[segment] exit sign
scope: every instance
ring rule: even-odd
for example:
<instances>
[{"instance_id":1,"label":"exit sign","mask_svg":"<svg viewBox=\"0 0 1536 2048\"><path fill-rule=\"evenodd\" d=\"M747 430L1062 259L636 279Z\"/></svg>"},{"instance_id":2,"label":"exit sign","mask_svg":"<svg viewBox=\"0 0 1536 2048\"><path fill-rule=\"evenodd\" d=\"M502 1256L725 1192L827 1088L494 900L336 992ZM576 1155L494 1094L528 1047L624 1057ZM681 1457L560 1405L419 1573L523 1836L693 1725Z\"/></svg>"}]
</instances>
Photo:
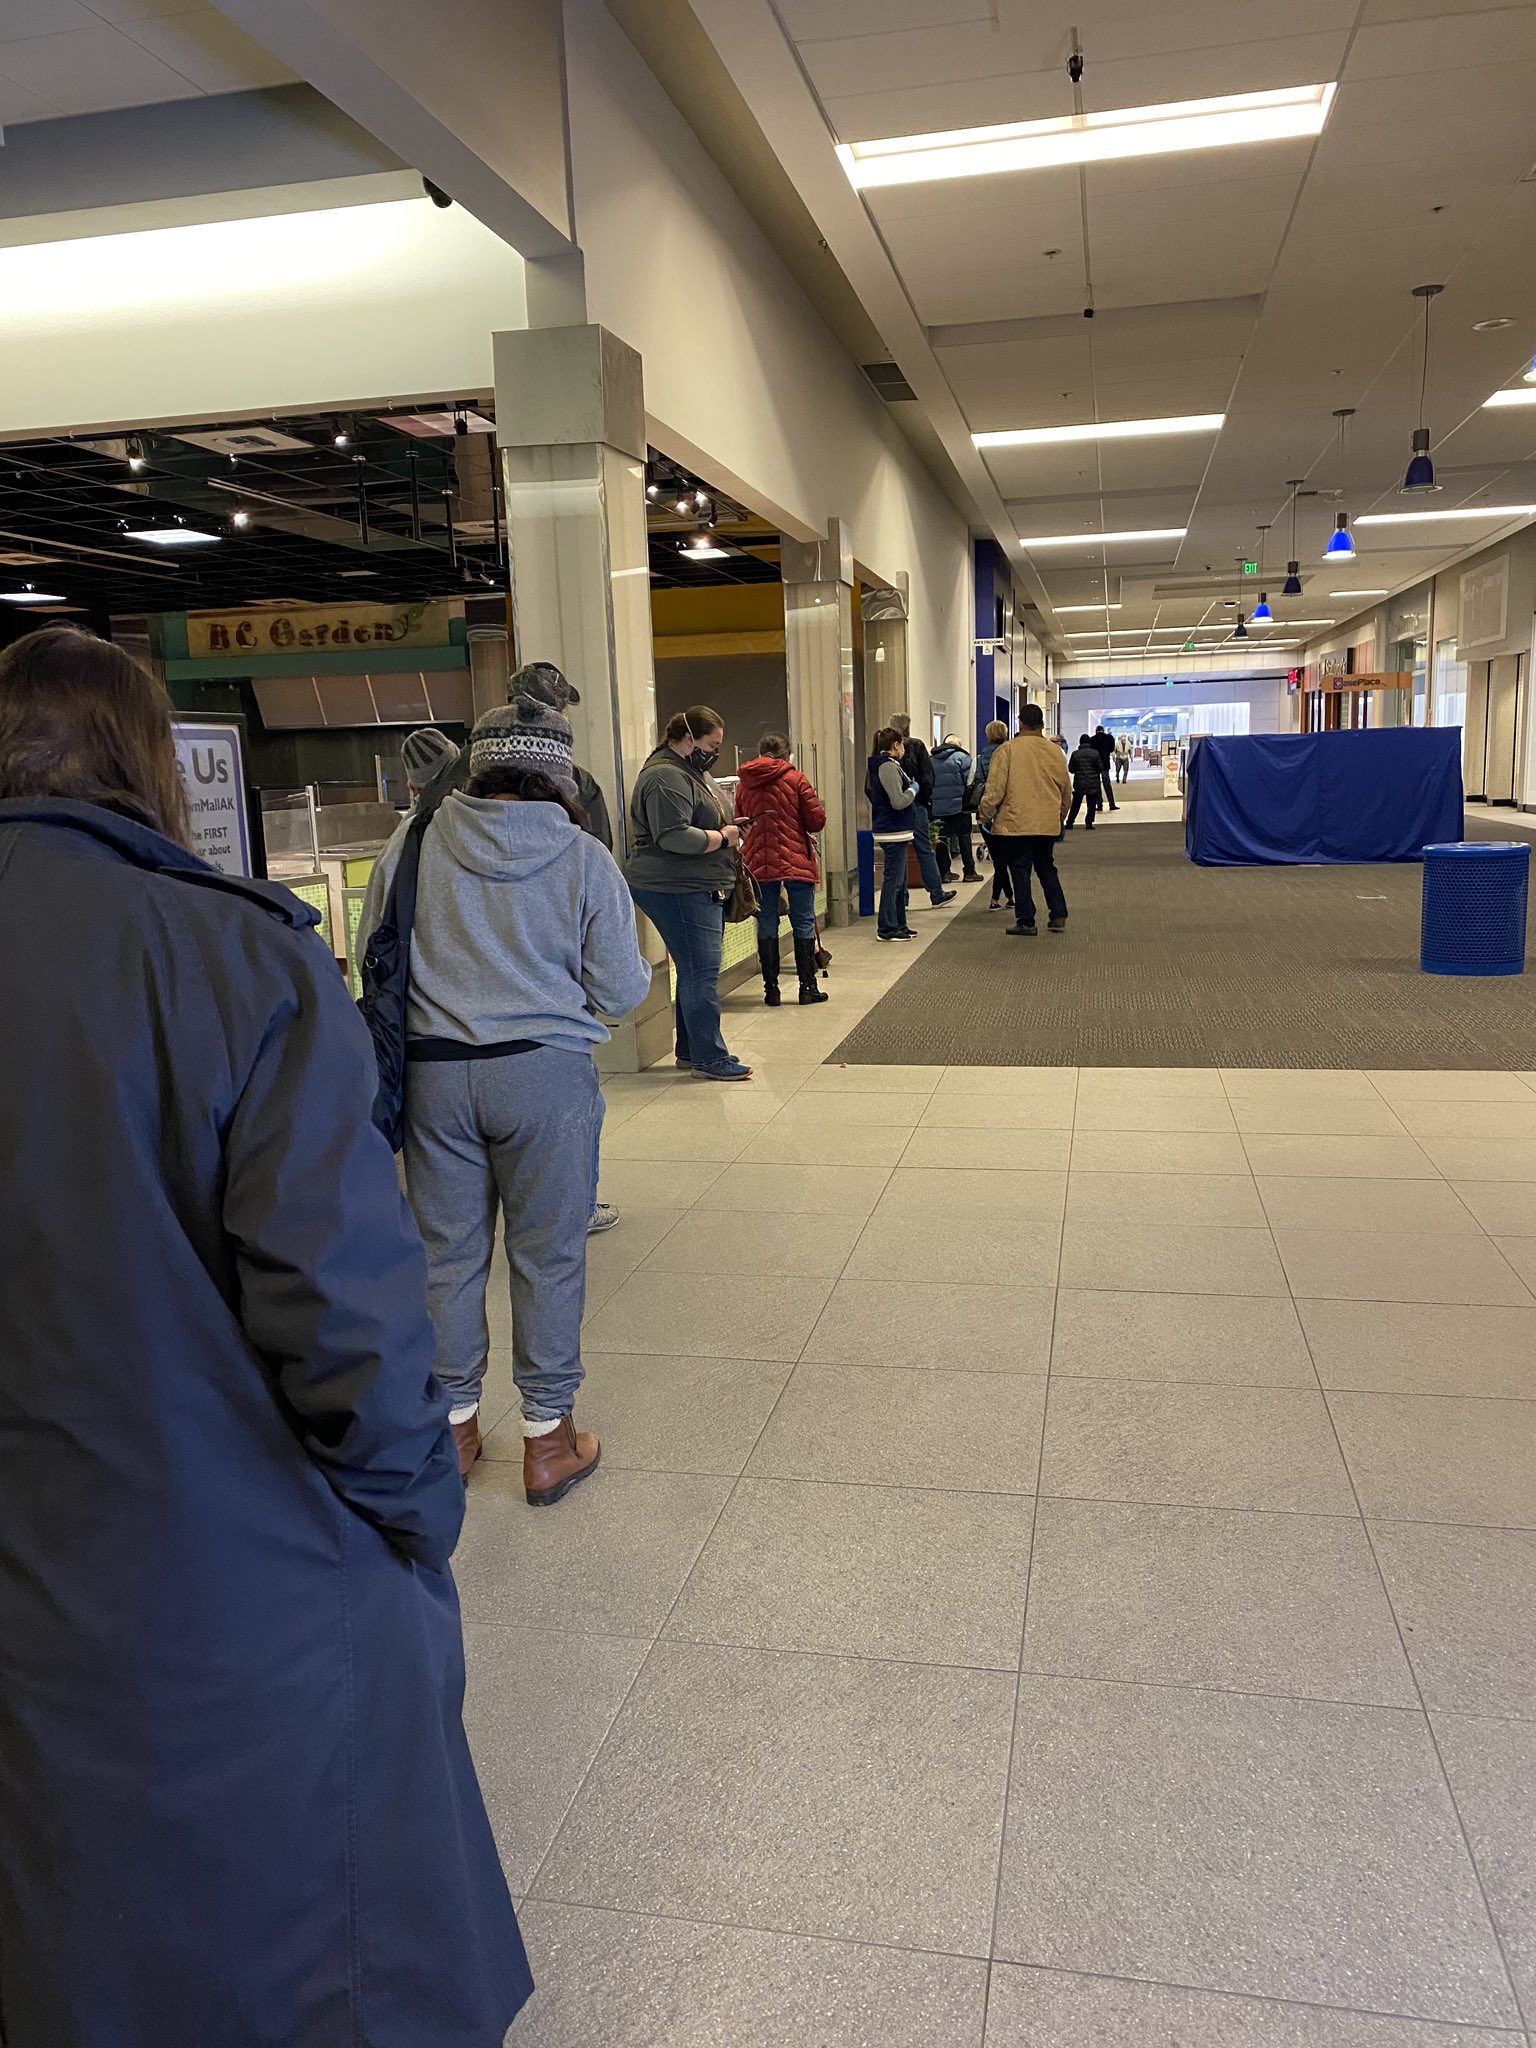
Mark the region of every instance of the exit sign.
<instances>
[{"instance_id":1,"label":"exit sign","mask_svg":"<svg viewBox=\"0 0 1536 2048\"><path fill-rule=\"evenodd\" d=\"M1242 564L1242 572L1244 576L1256 576L1258 572L1258 562L1245 560Z\"/></svg>"}]
</instances>

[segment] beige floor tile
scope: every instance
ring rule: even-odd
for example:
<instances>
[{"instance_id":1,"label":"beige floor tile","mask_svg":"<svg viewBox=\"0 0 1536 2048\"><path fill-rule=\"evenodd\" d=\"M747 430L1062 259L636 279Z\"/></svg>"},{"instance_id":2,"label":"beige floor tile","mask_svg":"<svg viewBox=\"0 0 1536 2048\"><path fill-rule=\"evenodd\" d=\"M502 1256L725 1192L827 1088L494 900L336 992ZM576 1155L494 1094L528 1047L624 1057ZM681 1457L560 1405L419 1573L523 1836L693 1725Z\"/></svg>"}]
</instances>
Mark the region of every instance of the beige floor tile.
<instances>
[{"instance_id":1,"label":"beige floor tile","mask_svg":"<svg viewBox=\"0 0 1536 2048\"><path fill-rule=\"evenodd\" d=\"M1536 1308L1411 1304L1392 1302L1300 1299L1296 1304L1320 1381L1325 1388L1391 1393L1536 1398Z\"/></svg>"},{"instance_id":2,"label":"beige floor tile","mask_svg":"<svg viewBox=\"0 0 1536 2048\"><path fill-rule=\"evenodd\" d=\"M622 1214L628 1211L652 1208L682 1210L701 1198L717 1181L724 1167L719 1161L622 1160L605 1156L601 1163L599 1199L618 1205Z\"/></svg>"},{"instance_id":3,"label":"beige floor tile","mask_svg":"<svg viewBox=\"0 0 1536 2048\"><path fill-rule=\"evenodd\" d=\"M767 1275L835 1277L847 1262L864 1225L863 1214L732 1212L729 1223L708 1203L689 1212L663 1237L645 1264L645 1271L672 1274L685 1281L710 1271L726 1255ZM729 1313L727 1302L718 1305Z\"/></svg>"},{"instance_id":4,"label":"beige floor tile","mask_svg":"<svg viewBox=\"0 0 1536 2048\"><path fill-rule=\"evenodd\" d=\"M1332 1392L1327 1398L1365 1515L1377 1519L1536 1528L1536 1402Z\"/></svg>"},{"instance_id":5,"label":"beige floor tile","mask_svg":"<svg viewBox=\"0 0 1536 2048\"><path fill-rule=\"evenodd\" d=\"M1510 1139L1536 1141L1536 1102L1528 1092L1522 1102L1475 1100L1408 1101L1397 1104L1397 1112L1408 1133L1421 1138Z\"/></svg>"},{"instance_id":6,"label":"beige floor tile","mask_svg":"<svg viewBox=\"0 0 1536 2048\"><path fill-rule=\"evenodd\" d=\"M1293 1291L1297 1296L1381 1301L1530 1306L1533 1299L1507 1260L1487 1238L1464 1236L1450 1238L1439 1232L1377 1232L1281 1229L1274 1234Z\"/></svg>"},{"instance_id":7,"label":"beige floor tile","mask_svg":"<svg viewBox=\"0 0 1536 2048\"><path fill-rule=\"evenodd\" d=\"M1229 1174L1242 1175L1250 1170L1241 1139L1231 1129L1211 1133L1145 1130L1136 1127L1135 1119L1128 1114L1123 1128L1095 1127L1090 1121L1080 1121L1074 1130L1071 1160L1073 1171Z\"/></svg>"},{"instance_id":8,"label":"beige floor tile","mask_svg":"<svg viewBox=\"0 0 1536 2048\"><path fill-rule=\"evenodd\" d=\"M1072 1094L1045 1092L1013 1096L1001 1093L994 1095L936 1092L930 1099L919 1121L921 1128L981 1131L1071 1129L1074 1113Z\"/></svg>"},{"instance_id":9,"label":"beige floor tile","mask_svg":"<svg viewBox=\"0 0 1536 2048\"><path fill-rule=\"evenodd\" d=\"M1127 1090L1123 1101L1109 1098L1101 1091L1080 1089L1076 1126L1079 1133L1085 1130L1151 1136L1162 1134L1231 1134L1236 1129L1232 1110L1223 1097L1211 1094L1149 1092L1139 1095Z\"/></svg>"},{"instance_id":10,"label":"beige floor tile","mask_svg":"<svg viewBox=\"0 0 1536 2048\"><path fill-rule=\"evenodd\" d=\"M675 1117L659 1122L653 1120L654 1113L647 1110L602 1139L602 1160L706 1162L724 1165L739 1155L754 1134L756 1125L730 1126Z\"/></svg>"},{"instance_id":11,"label":"beige floor tile","mask_svg":"<svg viewBox=\"0 0 1536 2048\"><path fill-rule=\"evenodd\" d=\"M1498 1237L1536 1237L1536 1182L1458 1180L1451 1184L1460 1199L1488 1234Z\"/></svg>"},{"instance_id":12,"label":"beige floor tile","mask_svg":"<svg viewBox=\"0 0 1536 2048\"><path fill-rule=\"evenodd\" d=\"M1441 1171L1418 1142L1405 1136L1393 1137L1247 1134L1242 1141L1248 1163L1256 1175L1323 1178L1436 1179Z\"/></svg>"},{"instance_id":13,"label":"beige floor tile","mask_svg":"<svg viewBox=\"0 0 1536 2048\"><path fill-rule=\"evenodd\" d=\"M1536 1291L1536 1237L1526 1236L1511 1237L1502 1235L1494 1238L1494 1243L1529 1289Z\"/></svg>"},{"instance_id":14,"label":"beige floor tile","mask_svg":"<svg viewBox=\"0 0 1536 2048\"><path fill-rule=\"evenodd\" d=\"M917 1128L911 1134L899 1161L903 1169L960 1168L1027 1171L1066 1172L1072 1153L1072 1132L1066 1128L1043 1130L992 1130L982 1133L966 1128Z\"/></svg>"},{"instance_id":15,"label":"beige floor tile","mask_svg":"<svg viewBox=\"0 0 1536 2048\"><path fill-rule=\"evenodd\" d=\"M1068 1220L1063 1237L1061 1285L1067 1287L1092 1289L1100 1285L1114 1289L1174 1293L1275 1295L1286 1293L1286 1279L1268 1229L1153 1223L1101 1225Z\"/></svg>"},{"instance_id":16,"label":"beige floor tile","mask_svg":"<svg viewBox=\"0 0 1536 2048\"><path fill-rule=\"evenodd\" d=\"M1419 1141L1424 1153L1438 1171L1450 1180L1519 1181L1536 1181L1536 1139L1509 1137L1426 1137Z\"/></svg>"},{"instance_id":17,"label":"beige floor tile","mask_svg":"<svg viewBox=\"0 0 1536 2048\"><path fill-rule=\"evenodd\" d=\"M1245 1098L1298 1099L1307 1104L1324 1100L1377 1100L1379 1091L1372 1076L1357 1070L1314 1069L1228 1069L1219 1070L1228 1098L1234 1102Z\"/></svg>"},{"instance_id":18,"label":"beige floor tile","mask_svg":"<svg viewBox=\"0 0 1536 2048\"><path fill-rule=\"evenodd\" d=\"M930 1098L924 1094L903 1096L895 1092L844 1091L801 1092L774 1118L775 1125L791 1128L824 1128L836 1124L864 1127L916 1127Z\"/></svg>"},{"instance_id":19,"label":"beige floor tile","mask_svg":"<svg viewBox=\"0 0 1536 2048\"><path fill-rule=\"evenodd\" d=\"M1434 1729L1453 1794L1510 1968L1528 2017L1536 2011L1536 1726L1528 1722L1500 1722L1460 1715L1435 1715Z\"/></svg>"},{"instance_id":20,"label":"beige floor tile","mask_svg":"<svg viewBox=\"0 0 1536 2048\"><path fill-rule=\"evenodd\" d=\"M1056 1220L1040 1220L1017 1228L998 1228L995 1218L989 1225L946 1234L932 1215L883 1216L877 1206L845 1269L849 1278L882 1280L896 1290L950 1283L991 1284L1007 1280L1023 1288L1052 1287L1057 1281L1061 1226ZM899 1310L906 1302L899 1296L895 1304Z\"/></svg>"},{"instance_id":21,"label":"beige floor tile","mask_svg":"<svg viewBox=\"0 0 1536 2048\"><path fill-rule=\"evenodd\" d=\"M935 1370L1039 1375L1048 1371L1054 1299L1050 1285L1030 1287L1009 1282L1005 1261L992 1282L979 1284L894 1284L890 1272L875 1280L845 1277L832 1289L802 1358L807 1365L856 1364L880 1369L890 1366Z\"/></svg>"},{"instance_id":22,"label":"beige floor tile","mask_svg":"<svg viewBox=\"0 0 1536 2048\"><path fill-rule=\"evenodd\" d=\"M713 1358L663 1358L641 1354L610 1354L584 1346L585 1377L578 1398L579 1424L601 1436L603 1469L739 1474L788 1377L789 1363ZM522 1461L523 1445L520 1414L512 1413L487 1438L484 1455L493 1460Z\"/></svg>"},{"instance_id":23,"label":"beige floor tile","mask_svg":"<svg viewBox=\"0 0 1536 2048\"><path fill-rule=\"evenodd\" d=\"M1403 1136L1406 1128L1390 1106L1378 1096L1354 1097L1299 1092L1245 1096L1234 1099L1231 1110L1244 1137L1266 1135L1338 1137L1351 1136Z\"/></svg>"},{"instance_id":24,"label":"beige floor tile","mask_svg":"<svg viewBox=\"0 0 1536 2048\"><path fill-rule=\"evenodd\" d=\"M1075 1291L1064 1288L1057 1298L1052 1374L1074 1377L1216 1384L1314 1387L1317 1379L1291 1298L1160 1293Z\"/></svg>"},{"instance_id":25,"label":"beige floor tile","mask_svg":"<svg viewBox=\"0 0 1536 2048\"><path fill-rule=\"evenodd\" d=\"M1529 1104L1532 1093L1518 1075L1501 1071L1429 1071L1380 1071L1369 1076L1385 1099L1394 1103L1469 1102L1505 1102Z\"/></svg>"},{"instance_id":26,"label":"beige floor tile","mask_svg":"<svg viewBox=\"0 0 1536 2048\"><path fill-rule=\"evenodd\" d=\"M1079 1070L1068 1067L976 1067L952 1066L944 1069L937 1087L941 1095L970 1094L988 1096L1043 1094L1075 1096Z\"/></svg>"},{"instance_id":27,"label":"beige floor tile","mask_svg":"<svg viewBox=\"0 0 1536 2048\"><path fill-rule=\"evenodd\" d=\"M582 1341L596 1351L653 1353L665 1356L722 1357L792 1361L798 1357L832 1289L829 1277L765 1275L761 1269L720 1267L718 1231L714 1255L692 1274L642 1268L630 1275L586 1322Z\"/></svg>"},{"instance_id":28,"label":"beige floor tile","mask_svg":"<svg viewBox=\"0 0 1536 2048\"><path fill-rule=\"evenodd\" d=\"M709 1190L707 1206L710 1212L776 1212L791 1215L867 1216L892 1178L886 1168L737 1161L729 1166Z\"/></svg>"},{"instance_id":29,"label":"beige floor tile","mask_svg":"<svg viewBox=\"0 0 1536 2048\"><path fill-rule=\"evenodd\" d=\"M1180 1173L1104 1173L1076 1170L1070 1177L1066 1214L1072 1223L1114 1225L1159 1222L1170 1224L1222 1224L1232 1227L1266 1228L1266 1218L1251 1176Z\"/></svg>"},{"instance_id":30,"label":"beige floor tile","mask_svg":"<svg viewBox=\"0 0 1536 2048\"><path fill-rule=\"evenodd\" d=\"M912 1132L907 1126L873 1126L838 1123L830 1125L787 1124L777 1119L756 1134L738 1156L743 1163L772 1163L893 1168L902 1157Z\"/></svg>"},{"instance_id":31,"label":"beige floor tile","mask_svg":"<svg viewBox=\"0 0 1536 2048\"><path fill-rule=\"evenodd\" d=\"M747 1469L754 1475L875 1484L937 1487L959 1491L1033 1493L1037 1478L1046 1380L999 1372L944 1372L865 1366L801 1365L796 1368L754 1450Z\"/></svg>"},{"instance_id":32,"label":"beige floor tile","mask_svg":"<svg viewBox=\"0 0 1536 2048\"><path fill-rule=\"evenodd\" d=\"M1219 1071L1205 1068L1129 1067L1084 1067L1079 1070L1080 1092L1093 1091L1105 1093L1144 1092L1165 1095L1188 1095L1220 1100L1225 1093Z\"/></svg>"},{"instance_id":33,"label":"beige floor tile","mask_svg":"<svg viewBox=\"0 0 1536 2048\"><path fill-rule=\"evenodd\" d=\"M959 1167L911 1168L903 1162L890 1177L874 1210L876 1219L929 1220L940 1239L948 1240L979 1225L989 1232L994 1218L1007 1217L1010 1235L1015 1225L1027 1227L1039 1221L1059 1223L1065 1205L1068 1177L1065 1171L1020 1171L1003 1168Z\"/></svg>"},{"instance_id":34,"label":"beige floor tile","mask_svg":"<svg viewBox=\"0 0 1536 2048\"><path fill-rule=\"evenodd\" d=\"M1374 1232L1437 1232L1449 1236L1480 1236L1481 1224L1444 1181L1391 1178L1336 1178L1301 1176L1258 1176L1257 1187L1269 1222L1273 1228L1333 1229Z\"/></svg>"},{"instance_id":35,"label":"beige floor tile","mask_svg":"<svg viewBox=\"0 0 1536 2048\"><path fill-rule=\"evenodd\" d=\"M1034 1504L1027 1496L880 1485L823 1483L750 1476L739 1482L666 1623L664 1637L770 1649L1014 1670L1018 1661Z\"/></svg>"},{"instance_id":36,"label":"beige floor tile","mask_svg":"<svg viewBox=\"0 0 1536 2048\"><path fill-rule=\"evenodd\" d=\"M1042 1495L1185 1506L1260 1509L1302 1514L1349 1515L1355 1505L1322 1395L1305 1389L1178 1385L1053 1378L1048 1403L1040 1490Z\"/></svg>"},{"instance_id":37,"label":"beige floor tile","mask_svg":"<svg viewBox=\"0 0 1536 2048\"><path fill-rule=\"evenodd\" d=\"M890 1094L898 1098L931 1094L945 1070L939 1066L872 1064L824 1064L812 1069L802 1092L811 1093L844 1092Z\"/></svg>"},{"instance_id":38,"label":"beige floor tile","mask_svg":"<svg viewBox=\"0 0 1536 2048\"><path fill-rule=\"evenodd\" d=\"M1376 1522L1371 1525L1374 1547L1427 1708L1536 1719L1536 1530L1456 1527L1443 1524Z\"/></svg>"}]
</instances>

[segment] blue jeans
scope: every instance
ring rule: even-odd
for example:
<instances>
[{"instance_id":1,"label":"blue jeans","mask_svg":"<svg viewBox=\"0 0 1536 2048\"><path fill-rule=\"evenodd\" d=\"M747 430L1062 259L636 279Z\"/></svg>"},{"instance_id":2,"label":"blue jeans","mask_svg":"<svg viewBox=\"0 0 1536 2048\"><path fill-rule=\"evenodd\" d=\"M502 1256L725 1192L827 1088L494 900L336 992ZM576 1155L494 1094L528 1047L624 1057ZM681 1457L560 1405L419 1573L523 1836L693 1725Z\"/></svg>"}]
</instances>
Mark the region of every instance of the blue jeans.
<instances>
[{"instance_id":1,"label":"blue jeans","mask_svg":"<svg viewBox=\"0 0 1536 2048\"><path fill-rule=\"evenodd\" d=\"M912 806L914 835L919 871L924 885L935 905L941 901L944 893L936 856L932 844L930 811L919 802Z\"/></svg>"},{"instance_id":2,"label":"blue jeans","mask_svg":"<svg viewBox=\"0 0 1536 2048\"><path fill-rule=\"evenodd\" d=\"M509 1271L514 1375L526 1418L543 1421L570 1413L581 1378L580 1335L586 1284L586 1233L593 1197L592 1167L603 1108L592 1055L543 1046L531 1052L482 1061L412 1062L406 1068L404 1156L408 1196L428 1253L428 1305L437 1339L433 1370L455 1406L478 1401L490 1346L485 1302L499 1210Z\"/></svg>"},{"instance_id":3,"label":"blue jeans","mask_svg":"<svg viewBox=\"0 0 1536 2048\"><path fill-rule=\"evenodd\" d=\"M903 840L882 843L883 871L878 908L877 931L883 936L907 929L908 896L907 863L911 840Z\"/></svg>"},{"instance_id":4,"label":"blue jeans","mask_svg":"<svg viewBox=\"0 0 1536 2048\"><path fill-rule=\"evenodd\" d=\"M810 939L815 936L815 884L803 880L759 881L760 910L758 920L759 937L773 944L778 938L781 889L786 899L791 932L797 937Z\"/></svg>"},{"instance_id":5,"label":"blue jeans","mask_svg":"<svg viewBox=\"0 0 1536 2048\"><path fill-rule=\"evenodd\" d=\"M672 892L638 889L631 891L636 903L657 929L672 960L676 975L675 1018L675 1055L699 1069L731 1059L721 1032L718 983L722 954L725 906L706 891Z\"/></svg>"}]
</instances>

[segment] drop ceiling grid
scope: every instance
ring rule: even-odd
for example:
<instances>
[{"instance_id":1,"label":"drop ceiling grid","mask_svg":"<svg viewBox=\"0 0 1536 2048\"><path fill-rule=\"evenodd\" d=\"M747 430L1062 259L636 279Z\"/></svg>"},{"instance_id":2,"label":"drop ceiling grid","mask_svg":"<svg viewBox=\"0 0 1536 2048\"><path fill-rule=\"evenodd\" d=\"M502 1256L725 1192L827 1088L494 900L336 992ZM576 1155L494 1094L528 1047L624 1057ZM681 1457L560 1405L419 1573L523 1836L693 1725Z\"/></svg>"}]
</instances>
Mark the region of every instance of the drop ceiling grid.
<instances>
[{"instance_id":1,"label":"drop ceiling grid","mask_svg":"<svg viewBox=\"0 0 1536 2048\"><path fill-rule=\"evenodd\" d=\"M0 0L0 118L14 124L61 115L82 114L291 82L296 75L203 0L180 0L174 6L158 6L147 0Z\"/></svg>"}]
</instances>

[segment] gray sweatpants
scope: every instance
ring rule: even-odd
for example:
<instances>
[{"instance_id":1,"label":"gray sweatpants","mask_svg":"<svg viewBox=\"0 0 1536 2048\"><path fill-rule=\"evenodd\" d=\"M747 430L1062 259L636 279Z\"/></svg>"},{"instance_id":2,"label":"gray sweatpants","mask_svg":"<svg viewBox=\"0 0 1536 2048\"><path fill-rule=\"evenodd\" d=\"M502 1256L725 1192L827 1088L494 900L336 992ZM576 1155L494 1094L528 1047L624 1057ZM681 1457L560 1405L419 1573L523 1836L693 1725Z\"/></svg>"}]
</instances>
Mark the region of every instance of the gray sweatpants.
<instances>
[{"instance_id":1,"label":"gray sweatpants","mask_svg":"<svg viewBox=\"0 0 1536 2048\"><path fill-rule=\"evenodd\" d=\"M485 1304L498 1209L503 1217L513 1328L513 1370L526 1418L544 1420L570 1414L581 1378L580 1333L585 1298L586 1230L593 1200L592 1165L604 1108L591 1054L541 1046L534 1051L481 1061L411 1062L407 1069L404 1157L408 1195L426 1246L429 1264L429 1307L438 1341L434 1370L455 1406L478 1401L490 1344Z\"/></svg>"}]
</instances>

